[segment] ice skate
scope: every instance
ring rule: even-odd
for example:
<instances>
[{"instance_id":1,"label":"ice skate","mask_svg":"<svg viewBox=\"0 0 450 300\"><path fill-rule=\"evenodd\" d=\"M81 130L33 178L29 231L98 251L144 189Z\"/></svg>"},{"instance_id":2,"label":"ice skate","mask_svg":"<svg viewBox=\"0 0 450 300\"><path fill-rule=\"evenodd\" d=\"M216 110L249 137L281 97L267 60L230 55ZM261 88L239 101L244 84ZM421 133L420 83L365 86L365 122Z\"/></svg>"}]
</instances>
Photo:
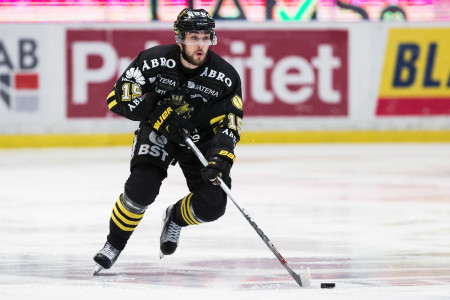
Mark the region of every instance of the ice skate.
<instances>
[{"instance_id":1,"label":"ice skate","mask_svg":"<svg viewBox=\"0 0 450 300\"><path fill-rule=\"evenodd\" d=\"M109 269L114 264L121 252L115 248L110 244L107 241L104 246L93 258L96 263L96 266L93 275L98 275L99 272L104 269Z\"/></svg>"},{"instance_id":2,"label":"ice skate","mask_svg":"<svg viewBox=\"0 0 450 300\"><path fill-rule=\"evenodd\" d=\"M181 226L177 225L176 223L172 221L172 212L174 205L170 205L166 210L163 215L162 230L160 238L160 256L161 260L165 255L170 255L174 253L177 247L181 230Z\"/></svg>"}]
</instances>

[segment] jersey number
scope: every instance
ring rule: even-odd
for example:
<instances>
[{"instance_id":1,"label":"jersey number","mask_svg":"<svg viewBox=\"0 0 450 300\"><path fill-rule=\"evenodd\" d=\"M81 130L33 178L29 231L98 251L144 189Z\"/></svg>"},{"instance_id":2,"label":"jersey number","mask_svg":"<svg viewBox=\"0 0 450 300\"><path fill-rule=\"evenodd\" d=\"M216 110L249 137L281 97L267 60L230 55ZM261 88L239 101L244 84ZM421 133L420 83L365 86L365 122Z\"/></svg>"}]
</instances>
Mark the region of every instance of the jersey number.
<instances>
[{"instance_id":1,"label":"jersey number","mask_svg":"<svg viewBox=\"0 0 450 300\"><path fill-rule=\"evenodd\" d=\"M229 114L228 115L228 126L229 128L237 131L239 135L241 134L243 122L242 118L239 117L232 113L231 113Z\"/></svg>"},{"instance_id":2,"label":"jersey number","mask_svg":"<svg viewBox=\"0 0 450 300\"><path fill-rule=\"evenodd\" d=\"M122 92L123 90L122 97L122 101L130 101L137 98L142 95L142 92L140 86L136 84L134 84L126 83L122 85Z\"/></svg>"}]
</instances>

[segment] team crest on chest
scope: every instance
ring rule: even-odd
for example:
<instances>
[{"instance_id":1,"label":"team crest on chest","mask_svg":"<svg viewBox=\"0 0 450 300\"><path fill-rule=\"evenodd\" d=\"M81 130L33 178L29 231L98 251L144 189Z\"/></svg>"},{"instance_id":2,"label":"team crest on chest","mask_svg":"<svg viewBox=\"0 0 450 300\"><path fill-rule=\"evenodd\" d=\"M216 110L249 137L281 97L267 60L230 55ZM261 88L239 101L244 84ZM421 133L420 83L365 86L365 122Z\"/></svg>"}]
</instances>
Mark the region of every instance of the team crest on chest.
<instances>
[{"instance_id":1,"label":"team crest on chest","mask_svg":"<svg viewBox=\"0 0 450 300\"><path fill-rule=\"evenodd\" d=\"M172 96L171 94L170 102L176 107L175 110L176 113L181 116L185 119L189 119L191 116L191 112L193 112L195 107L191 107L188 102L184 101L184 97L183 95L179 95L173 94Z\"/></svg>"}]
</instances>

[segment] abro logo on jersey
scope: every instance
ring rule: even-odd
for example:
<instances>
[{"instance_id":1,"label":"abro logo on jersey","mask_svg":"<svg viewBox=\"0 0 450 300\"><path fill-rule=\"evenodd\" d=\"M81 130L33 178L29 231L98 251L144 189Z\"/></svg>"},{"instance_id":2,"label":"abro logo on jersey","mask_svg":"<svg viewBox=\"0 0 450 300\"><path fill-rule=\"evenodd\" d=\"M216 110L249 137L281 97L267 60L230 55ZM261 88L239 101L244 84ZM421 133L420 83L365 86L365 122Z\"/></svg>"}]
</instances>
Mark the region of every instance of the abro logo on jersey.
<instances>
[{"instance_id":1,"label":"abro logo on jersey","mask_svg":"<svg viewBox=\"0 0 450 300\"><path fill-rule=\"evenodd\" d=\"M175 60L171 59L168 59L164 57L160 57L159 59L154 59L150 60L150 63L147 62L147 60L144 60L142 66L142 70L144 71L152 69L150 68L155 68L161 66L166 67L171 69L175 67L177 65L176 64Z\"/></svg>"},{"instance_id":2,"label":"abro logo on jersey","mask_svg":"<svg viewBox=\"0 0 450 300\"><path fill-rule=\"evenodd\" d=\"M226 77L224 73L220 72L217 71L212 69L208 69L208 67L206 67L204 71L199 75L202 77L207 77L214 78L219 81L224 82L227 86L231 87L232 83L232 81L230 78Z\"/></svg>"}]
</instances>

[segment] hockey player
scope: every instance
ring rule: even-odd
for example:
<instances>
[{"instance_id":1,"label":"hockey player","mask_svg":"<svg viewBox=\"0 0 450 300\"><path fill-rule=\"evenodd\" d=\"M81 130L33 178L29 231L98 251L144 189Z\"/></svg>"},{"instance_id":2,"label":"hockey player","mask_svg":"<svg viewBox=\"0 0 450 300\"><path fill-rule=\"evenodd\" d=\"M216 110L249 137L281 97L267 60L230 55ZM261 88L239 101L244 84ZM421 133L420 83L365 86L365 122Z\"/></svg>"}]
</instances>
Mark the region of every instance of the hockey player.
<instances>
[{"instance_id":1,"label":"hockey player","mask_svg":"<svg viewBox=\"0 0 450 300\"><path fill-rule=\"evenodd\" d=\"M159 192L162 181L166 178L169 165L178 163L185 177L190 193L166 209L163 215L163 227L160 238L160 257L174 253L178 244L180 232L183 227L214 221L224 215L227 199L226 195L217 184L216 177L221 176L227 184L231 186L230 170L235 160L234 149L240 138L243 114L240 77L232 66L210 49L217 41L214 21L204 9L183 9L174 23L174 29L176 44L159 46L142 51L119 78L107 99L107 105L112 112L134 121L140 121L139 127L135 132L129 177L125 183L124 190L114 205L109 224L110 228L105 245L94 257L96 264L95 275L104 268L109 269L115 262L135 229L143 217L148 206L154 202ZM208 160L208 164L205 168L185 144L180 134L181 130L188 133Z\"/></svg>"}]
</instances>

